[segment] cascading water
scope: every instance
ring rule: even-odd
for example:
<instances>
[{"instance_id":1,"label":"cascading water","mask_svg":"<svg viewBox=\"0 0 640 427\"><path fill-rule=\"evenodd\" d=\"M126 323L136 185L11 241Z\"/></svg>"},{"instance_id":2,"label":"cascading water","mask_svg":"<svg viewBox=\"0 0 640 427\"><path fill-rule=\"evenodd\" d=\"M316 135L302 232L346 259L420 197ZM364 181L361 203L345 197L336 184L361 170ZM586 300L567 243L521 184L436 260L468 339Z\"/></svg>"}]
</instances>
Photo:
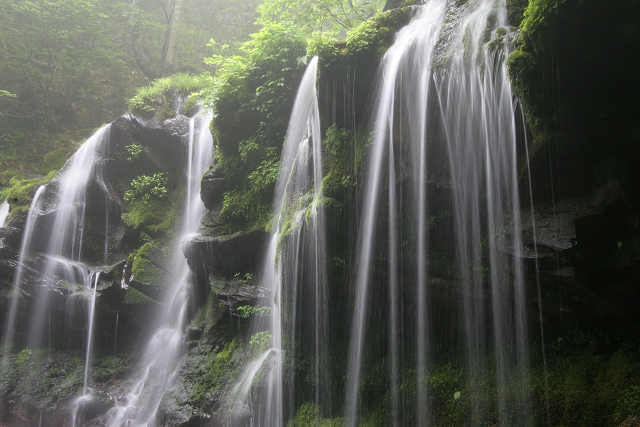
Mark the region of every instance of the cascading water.
<instances>
[{"instance_id":1,"label":"cascading water","mask_svg":"<svg viewBox=\"0 0 640 427\"><path fill-rule=\"evenodd\" d=\"M429 94L433 53L440 34L446 4L445 0L433 0L422 8L412 22L398 33L396 41L384 56L381 68L380 85L374 121L374 139L371 150L368 176L360 230L356 287L356 296L347 374L346 417L350 425L357 425L359 389L372 258L383 170L383 158L385 151L389 150L389 159L393 159L393 145L396 138L394 124L396 102L406 102L412 125L408 135L411 140L411 147L414 151L412 169L414 173L416 205L413 215L417 232L417 276L416 293L418 309L416 314L418 326L417 372L418 378L424 377L427 352L426 273L425 269L426 247L426 235L425 226L426 206L424 182L426 177L425 155L426 143L426 102ZM394 301L390 323L393 329L388 331L391 341L399 334L397 314L397 260L396 255L398 240L396 236L395 164L390 161L389 170L390 183L389 187L390 255L390 301ZM398 423L399 400L397 396L398 368L398 344L390 341L391 369L394 424ZM425 398L424 381L418 381L418 395ZM426 409L426 400L418 405L421 411ZM424 413L419 419L426 420Z\"/></svg>"},{"instance_id":2,"label":"cascading water","mask_svg":"<svg viewBox=\"0 0 640 427\"><path fill-rule=\"evenodd\" d=\"M64 278L65 274L74 270L68 268L68 262L72 263L82 260L84 240L85 215L87 206L87 187L94 180L102 182L100 167L96 168L100 160L100 153L106 146L110 133L110 124L101 128L82 145L66 164L62 173L54 182L58 192L56 196L55 212L51 227L55 232L51 234L45 250L45 262L41 277L45 281L50 283L54 280L66 279L73 283L78 283L73 275ZM43 287L36 292L32 319L30 323L28 340L29 346L36 347L43 344L43 335L49 312L49 299L50 293L48 287Z\"/></svg>"},{"instance_id":3,"label":"cascading water","mask_svg":"<svg viewBox=\"0 0 640 427\"><path fill-rule=\"evenodd\" d=\"M94 274L82 261L85 255L85 245L83 233L86 219L88 185L96 184L108 200L108 192L102 177L102 160L110 133L110 124L100 129L85 142L67 162L58 176L49 184L38 189L31 204L27 218L18 264L14 279L14 284L4 337L4 346L5 354L3 362L5 366L8 353L14 344L17 311L23 292L22 288L26 265L38 259L37 265L28 268L37 271L32 279L34 301L28 326L27 345L32 348L44 346L50 349L56 344L50 334L45 341L44 332L50 322L51 310L50 295L56 287L66 284L91 290ZM105 257L98 257L97 261L106 263ZM108 243L99 245L101 249L108 247ZM87 301L92 305L89 290ZM104 234L106 240L109 232L105 229ZM94 323L91 318L88 323Z\"/></svg>"},{"instance_id":4,"label":"cascading water","mask_svg":"<svg viewBox=\"0 0 640 427\"><path fill-rule=\"evenodd\" d=\"M51 296L61 286L72 292L65 309L67 321L71 323L76 305L86 301L87 309L84 373L82 395L72 403L72 424L76 424L78 414L82 404L90 400L90 367L92 354L96 299L101 267L89 267L85 262L91 257L93 263L107 264L109 248L109 210L118 210L115 202L110 202L109 192L103 178L102 162L105 156L110 134L110 124L100 129L85 142L67 162L60 173L46 186L42 186L37 190L30 207L23 236L4 336L2 372L8 367L8 356L15 343L18 310L23 294L26 270L30 270L29 279L34 300L27 328L26 344L31 348L45 347L50 350L65 343L56 342L50 332L45 338L45 329L50 330L53 307ZM84 230L87 225L88 195L91 184L103 194L105 202L104 242L99 244L98 248L89 248L85 241ZM86 253L98 249L98 255Z\"/></svg>"},{"instance_id":5,"label":"cascading water","mask_svg":"<svg viewBox=\"0 0 640 427\"><path fill-rule=\"evenodd\" d=\"M327 342L327 301L325 220L322 205L322 146L316 84L319 58L315 57L309 63L298 90L281 156L280 169L274 200L274 214L270 242L266 253L261 281L270 291L271 305L271 323L254 325L256 330L268 328L271 335L271 348L249 365L232 393L236 401L246 403L253 380L262 367L269 361L265 387L251 402L251 426L282 426L291 415L290 411L295 409L297 393L295 371L283 371L284 359L294 361L298 349L313 355L313 382L312 400L321 408L327 410L330 399L326 354Z\"/></svg>"},{"instance_id":6,"label":"cascading water","mask_svg":"<svg viewBox=\"0 0 640 427\"><path fill-rule=\"evenodd\" d=\"M522 246L517 172L515 107L505 64L509 41L505 1L475 0L461 5L443 0L429 0L408 25L401 30L382 61L368 176L361 219L355 302L347 379L346 416L349 426L359 423L361 371L367 345L367 319L375 269L373 254L386 241L389 306L385 308L388 326L389 407L393 424L429 425L432 421L428 381L435 335L451 335L448 345L455 348L459 328L461 332L471 407L471 424L480 424L489 411L476 384L479 377L495 371L498 421L502 425L525 424L530 417L525 372L528 367L528 344L522 264L519 258L508 254L507 248L518 254ZM436 258L447 244L435 235L437 218L451 209L454 241L447 250L457 259L453 274L460 283L458 314L449 318L432 312L437 309L433 299ZM415 376L415 402L405 403L399 385L403 359ZM387 239L376 239L380 213L387 207ZM406 310L407 294L415 297L415 312L402 318L402 309ZM434 196L444 187L450 188L446 204ZM412 331L415 345L398 342L407 331ZM400 277L399 271L414 271Z\"/></svg>"},{"instance_id":7,"label":"cascading water","mask_svg":"<svg viewBox=\"0 0 640 427\"><path fill-rule=\"evenodd\" d=\"M208 112L200 112L189 121L189 128L185 202L181 229L173 247L170 267L166 270L173 273L166 279L170 287L164 304L156 322L156 329L148 344L140 362L139 370L134 377L130 392L107 413L108 426L132 425L141 426L155 425L157 413L163 397L172 384L179 369L184 349L184 334L191 286L192 274L182 251L182 245L198 231L205 209L200 196L200 185L201 179L211 163L213 155L213 139L209 130L212 114Z\"/></svg>"},{"instance_id":8,"label":"cascading water","mask_svg":"<svg viewBox=\"0 0 640 427\"><path fill-rule=\"evenodd\" d=\"M9 203L5 200L0 205L0 228L4 228L6 220L9 214L10 208L10 207Z\"/></svg>"},{"instance_id":9,"label":"cascading water","mask_svg":"<svg viewBox=\"0 0 640 427\"><path fill-rule=\"evenodd\" d=\"M98 283L100 279L100 272L91 272L86 279L88 296L87 325L87 330L85 352L85 361L83 375L83 383L82 394L73 401L71 411L71 426L76 427L79 413L83 405L91 401L92 397L89 387L89 376L92 356L93 342L96 300Z\"/></svg>"},{"instance_id":10,"label":"cascading water","mask_svg":"<svg viewBox=\"0 0 640 427\"><path fill-rule=\"evenodd\" d=\"M466 290L463 305L468 366L472 393L482 393L474 387L474 380L486 371L488 346L493 344L498 402L498 419L503 426L521 423L529 416L525 377L528 366L528 332L526 323L523 272L520 258L508 255L504 248L511 248L518 255L522 250L516 143L516 111L505 62L509 47L506 31L506 7L504 2L497 7L493 1L481 1L464 15L451 48L452 56L445 72L436 75L439 105L448 151L451 178L453 186L458 266ZM483 264L482 238L488 242L488 258L490 297L490 308L477 303L482 299L484 279L476 267ZM480 407L477 395L472 401L472 421L478 421L487 408ZM493 327L489 338L481 326L491 322ZM486 206L480 199L482 194L486 199ZM520 387L508 386L515 381ZM492 32L493 40L487 35Z\"/></svg>"},{"instance_id":11,"label":"cascading water","mask_svg":"<svg viewBox=\"0 0 640 427\"><path fill-rule=\"evenodd\" d=\"M40 186L37 190L31 203L28 213L24 232L23 232L18 265L15 273L9 311L5 322L6 326L3 337L3 353L2 364L0 367L0 373L5 374L8 367L8 358L14 344L15 329L16 317L21 295L20 285L21 285L25 267L25 262L27 258L33 236L34 227L39 214L39 205L41 197L45 190L45 186Z\"/></svg>"}]
</instances>

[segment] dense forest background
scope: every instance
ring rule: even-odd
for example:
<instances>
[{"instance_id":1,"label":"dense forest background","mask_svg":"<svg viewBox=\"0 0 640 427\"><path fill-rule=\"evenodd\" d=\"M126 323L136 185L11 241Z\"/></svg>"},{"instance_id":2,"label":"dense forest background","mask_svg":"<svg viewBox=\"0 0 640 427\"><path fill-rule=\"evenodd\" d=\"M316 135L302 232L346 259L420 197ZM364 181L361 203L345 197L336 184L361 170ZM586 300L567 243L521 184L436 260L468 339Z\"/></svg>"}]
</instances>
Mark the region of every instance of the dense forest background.
<instances>
[{"instance_id":1,"label":"dense forest background","mask_svg":"<svg viewBox=\"0 0 640 427\"><path fill-rule=\"evenodd\" d=\"M275 27L285 28L291 38L320 33L331 35L343 34L384 7L383 0L296 0L140 0L122 1L100 0L42 0L26 1L2 0L0 22L0 188L7 186L12 177L22 179L45 174L61 165L93 128L122 114L127 108L127 100L135 94L136 88L147 85L156 79L178 73L211 77L225 60L242 52L241 47L253 33Z\"/></svg>"}]
</instances>

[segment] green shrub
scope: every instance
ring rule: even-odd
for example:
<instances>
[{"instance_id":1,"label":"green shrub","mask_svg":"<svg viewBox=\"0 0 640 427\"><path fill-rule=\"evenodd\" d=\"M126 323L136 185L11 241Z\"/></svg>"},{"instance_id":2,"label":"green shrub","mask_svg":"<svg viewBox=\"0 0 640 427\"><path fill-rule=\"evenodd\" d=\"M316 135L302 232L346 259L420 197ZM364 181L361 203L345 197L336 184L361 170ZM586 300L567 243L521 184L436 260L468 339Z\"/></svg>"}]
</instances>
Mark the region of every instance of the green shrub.
<instances>
[{"instance_id":1,"label":"green shrub","mask_svg":"<svg viewBox=\"0 0 640 427\"><path fill-rule=\"evenodd\" d=\"M142 152L143 152L143 148L141 145L137 144L130 144L125 147L127 151L128 155L128 161L132 161L139 157Z\"/></svg>"},{"instance_id":2,"label":"green shrub","mask_svg":"<svg viewBox=\"0 0 640 427\"><path fill-rule=\"evenodd\" d=\"M137 249L132 255L132 267L131 271L135 280L147 284L153 284L165 273L159 267L161 261L165 255L165 250L160 242L153 240L149 240Z\"/></svg>"},{"instance_id":3,"label":"green shrub","mask_svg":"<svg viewBox=\"0 0 640 427\"><path fill-rule=\"evenodd\" d=\"M168 194L167 187L167 173L156 173L150 176L146 175L139 176L133 179L130 184L130 189L125 192L124 197L125 201L130 202L139 201L148 202L154 199L161 200L166 199Z\"/></svg>"},{"instance_id":4,"label":"green shrub","mask_svg":"<svg viewBox=\"0 0 640 427\"><path fill-rule=\"evenodd\" d=\"M236 308L236 312L239 317L246 319L254 317L269 317L271 314L271 307L267 306L258 306L244 305Z\"/></svg>"},{"instance_id":5,"label":"green shrub","mask_svg":"<svg viewBox=\"0 0 640 427\"><path fill-rule=\"evenodd\" d=\"M199 402L210 400L212 396L220 394L231 381L235 378L238 368L242 366L244 359L242 352L236 341L234 340L225 345L221 351L209 353L206 362L198 374L193 388L192 397L194 401Z\"/></svg>"},{"instance_id":6,"label":"green shrub","mask_svg":"<svg viewBox=\"0 0 640 427\"><path fill-rule=\"evenodd\" d=\"M150 176L146 175L139 176L133 179L130 184L130 188L124 193L124 200L127 202L126 207L126 212L122 214L123 222L130 227L152 233L166 233L173 229L176 218L176 209L175 196L170 201L167 186L167 173L156 173Z\"/></svg>"},{"instance_id":7,"label":"green shrub","mask_svg":"<svg viewBox=\"0 0 640 427\"><path fill-rule=\"evenodd\" d=\"M268 350L271 345L272 339L272 334L268 331L261 331L251 336L249 343L252 355L256 356Z\"/></svg>"},{"instance_id":8,"label":"green shrub","mask_svg":"<svg viewBox=\"0 0 640 427\"><path fill-rule=\"evenodd\" d=\"M184 73L180 73L174 75L154 80L150 85L138 89L135 96L128 100L128 104L131 111L137 114L145 115L152 113L160 112L163 118L170 116L174 111L171 107L170 96L186 96L197 92L208 86L211 82L211 77L207 74L195 75ZM158 111L162 106L166 111Z\"/></svg>"},{"instance_id":9,"label":"green shrub","mask_svg":"<svg viewBox=\"0 0 640 427\"><path fill-rule=\"evenodd\" d=\"M53 179L58 172L55 170L51 170L46 176L38 177L26 177L14 176L9 181L9 186L0 192L0 200L8 199L12 207L11 211L13 215L27 211L35 193L38 187L47 183Z\"/></svg>"}]
</instances>

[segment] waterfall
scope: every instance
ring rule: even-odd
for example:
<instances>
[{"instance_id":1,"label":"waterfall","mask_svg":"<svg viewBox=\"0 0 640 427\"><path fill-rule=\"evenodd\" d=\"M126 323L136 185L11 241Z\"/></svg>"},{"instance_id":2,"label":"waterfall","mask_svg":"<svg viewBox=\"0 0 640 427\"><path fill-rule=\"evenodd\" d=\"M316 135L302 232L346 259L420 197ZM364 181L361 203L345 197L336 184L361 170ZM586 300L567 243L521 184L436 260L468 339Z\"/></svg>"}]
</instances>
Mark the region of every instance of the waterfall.
<instances>
[{"instance_id":1,"label":"waterfall","mask_svg":"<svg viewBox=\"0 0 640 427\"><path fill-rule=\"evenodd\" d=\"M54 285L56 281L66 280L72 283L87 283L83 280L78 280L77 269L69 268L69 260L72 264L83 259L85 216L87 205L87 188L92 182L101 182L100 154L108 143L110 132L110 124L101 128L84 143L68 161L60 175L54 179L53 186L57 189L55 209L50 227L50 236L44 252L46 256L40 279L49 285L37 289L28 335L29 346L36 347L44 344L43 335L46 321L50 311L49 287Z\"/></svg>"},{"instance_id":2,"label":"waterfall","mask_svg":"<svg viewBox=\"0 0 640 427\"><path fill-rule=\"evenodd\" d=\"M272 232L265 258L261 282L270 291L271 305L271 322L268 326L257 322L255 330L268 328L271 335L271 348L249 365L232 393L236 401L246 402L254 378L263 364L269 366L265 387L252 402L252 425L269 426L283 426L295 408L297 395L295 370L283 371L284 360L294 361L296 357L296 348L313 355L313 400L320 407L327 410L330 397L326 356L327 340L327 299L325 221L322 203L322 146L316 84L319 58L315 57L309 63L298 89L281 155L280 168L274 199Z\"/></svg>"},{"instance_id":3,"label":"waterfall","mask_svg":"<svg viewBox=\"0 0 640 427\"><path fill-rule=\"evenodd\" d=\"M39 215L39 205L41 197L45 190L45 186L40 186L37 190L31 203L28 213L24 231L22 237L21 246L18 263L14 277L13 285L9 309L5 322L6 326L3 337L3 355L2 364L0 367L0 372L5 374L8 367L8 358L14 344L15 328L16 319L21 292L20 286L22 282L22 278L24 273L25 265L33 236L33 232L36 221Z\"/></svg>"},{"instance_id":4,"label":"waterfall","mask_svg":"<svg viewBox=\"0 0 640 427\"><path fill-rule=\"evenodd\" d=\"M83 381L83 395L86 395L88 391L89 371L91 360L94 328L95 308L97 288L100 277L100 272L96 272L90 276L89 285L89 289L90 295L89 299L87 336L86 341L85 361Z\"/></svg>"},{"instance_id":5,"label":"waterfall","mask_svg":"<svg viewBox=\"0 0 640 427\"><path fill-rule=\"evenodd\" d=\"M361 378L367 346L367 321L373 280L388 287L387 326L389 401L392 424L430 425L433 421L428 376L433 365L434 345L440 335L446 335L451 348L461 341L471 405L471 424L480 424L488 412L477 380L494 371L497 394L497 417L500 425L526 424L530 414L525 376L529 363L523 268L520 259L507 252L520 253L522 246L517 166L515 105L505 65L509 44L505 1L474 0L461 5L443 0L430 0L421 8L411 22L397 34L395 42L382 59L367 178L359 232L355 303L350 347L345 408L347 423L352 426L359 424ZM433 301L435 275L445 274L437 270L436 256L445 254L456 259L453 273L460 285L456 291L459 303L451 315ZM401 405L400 368L403 359L415 375L415 402ZM389 272L387 279L375 277L374 253L384 246ZM435 223L450 210L452 214L452 244L434 235L448 226ZM381 225L380 216L387 218L388 237L376 237ZM414 313L402 315L407 299L414 298ZM410 330L413 335L404 343L398 339ZM445 203L437 192L449 192ZM409 250L400 247L404 241ZM410 271L401 277L399 271Z\"/></svg>"},{"instance_id":6,"label":"waterfall","mask_svg":"<svg viewBox=\"0 0 640 427\"><path fill-rule=\"evenodd\" d=\"M96 184L108 200L107 190L102 177L102 158L110 133L110 125L106 125L94 133L65 164L61 171L48 185L40 187L35 194L28 213L17 266L8 316L5 322L3 370L6 366L8 353L14 345L18 308L24 291L22 287L26 272L30 270L29 282L33 287L34 302L27 327L28 333L26 342L32 348L44 346L50 349L56 344L50 333L45 341L45 328L50 328L52 306L49 295L61 284L67 283L92 289L90 268L81 262L85 259L84 235L85 217L87 206L88 185ZM86 294L90 306L93 305L90 291ZM89 319L88 324L92 324L94 319ZM107 263L105 258L98 261ZM106 229L104 235L106 241L107 235ZM101 248L109 245L105 243Z\"/></svg>"},{"instance_id":7,"label":"waterfall","mask_svg":"<svg viewBox=\"0 0 640 427\"><path fill-rule=\"evenodd\" d=\"M208 126L213 118L211 112L200 112L189 121L188 151L186 173L186 194L183 211L183 219L180 231L172 249L170 265L167 269L172 274L166 279L169 287L166 302L162 307L155 324L155 331L148 343L140 361L138 370L132 379L132 386L128 394L107 413L107 425L116 427L127 424L138 425L154 425L162 399L173 382L178 371L184 350L184 332L192 280L190 269L182 251L182 244L196 234L205 211L200 195L200 181L213 159L213 139Z\"/></svg>"},{"instance_id":8,"label":"waterfall","mask_svg":"<svg viewBox=\"0 0 640 427\"><path fill-rule=\"evenodd\" d=\"M358 257L356 285L356 296L348 363L346 399L346 418L350 425L357 425L358 399L366 315L375 232L383 170L383 158L385 151L389 151L389 180L394 179L389 186L390 255L390 301L394 301L391 323L394 329L388 331L391 341L399 334L397 317L397 250L395 200L395 166L393 162L394 124L396 102L406 102L412 125L408 132L414 152L412 156L415 187L416 211L413 215L417 232L417 283L416 287L418 335L417 376L423 378L426 367L427 346L426 279L425 263L426 253L426 235L425 227L426 205L424 184L426 171L425 159L427 118L426 113L431 74L431 60L440 32L445 10L445 0L433 0L423 6L411 23L399 32L394 43L384 56L381 66L379 89L374 119L374 139L370 153L370 160L358 241ZM392 363L391 377L394 383L393 412L397 414L399 402L397 395L398 361L398 343L390 342L390 352ZM422 380L418 384L418 395L426 396ZM425 409L426 401L419 408Z\"/></svg>"},{"instance_id":9,"label":"waterfall","mask_svg":"<svg viewBox=\"0 0 640 427\"><path fill-rule=\"evenodd\" d=\"M10 208L10 206L6 199L5 202L4 200L0 205L0 228L4 228L6 220L9 214Z\"/></svg>"}]
</instances>

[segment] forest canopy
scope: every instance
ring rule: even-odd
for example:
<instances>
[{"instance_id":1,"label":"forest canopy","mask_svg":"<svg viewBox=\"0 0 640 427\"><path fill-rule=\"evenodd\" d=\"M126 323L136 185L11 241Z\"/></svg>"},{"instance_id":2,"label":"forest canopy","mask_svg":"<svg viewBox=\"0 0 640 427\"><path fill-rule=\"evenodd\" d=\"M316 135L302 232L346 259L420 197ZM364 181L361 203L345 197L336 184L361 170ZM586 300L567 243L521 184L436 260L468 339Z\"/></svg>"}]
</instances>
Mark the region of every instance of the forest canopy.
<instances>
[{"instance_id":1,"label":"forest canopy","mask_svg":"<svg viewBox=\"0 0 640 427\"><path fill-rule=\"evenodd\" d=\"M346 32L385 7L384 0L52 0L0 0L0 92L0 187L6 185L10 177L20 173L45 175L51 167L62 166L57 162L43 162L42 153L57 152L54 158L64 159L93 128L122 114L136 89L173 74L214 75L221 69L228 73L231 66L220 66L249 54L251 43L285 31L293 37L304 39L318 33L333 37L345 37Z\"/></svg>"}]
</instances>

